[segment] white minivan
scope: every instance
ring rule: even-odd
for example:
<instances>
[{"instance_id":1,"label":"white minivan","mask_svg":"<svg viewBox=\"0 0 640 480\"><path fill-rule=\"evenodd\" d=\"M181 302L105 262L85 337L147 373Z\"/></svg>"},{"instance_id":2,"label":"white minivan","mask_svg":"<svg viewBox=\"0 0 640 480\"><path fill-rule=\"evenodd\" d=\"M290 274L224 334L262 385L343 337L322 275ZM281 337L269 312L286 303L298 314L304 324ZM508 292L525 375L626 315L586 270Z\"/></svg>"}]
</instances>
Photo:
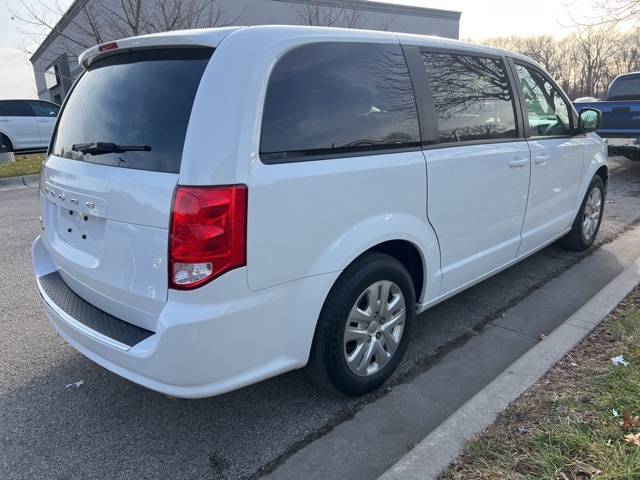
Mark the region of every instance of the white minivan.
<instances>
[{"instance_id":1,"label":"white minivan","mask_svg":"<svg viewBox=\"0 0 640 480\"><path fill-rule=\"evenodd\" d=\"M609 173L605 145L593 131L600 125L600 112L590 108L577 113L564 93L541 67L522 55L465 43L408 34L296 26L258 26L172 32L125 39L91 48L79 57L84 71L63 106L40 178L41 234L31 247L37 285L50 321L68 343L102 366L141 385L172 396L192 398L221 394L303 366L319 385L348 396L364 395L380 386L394 371L407 348L413 316L558 240L571 249L587 249L594 241L601 222Z\"/></svg>"}]
</instances>

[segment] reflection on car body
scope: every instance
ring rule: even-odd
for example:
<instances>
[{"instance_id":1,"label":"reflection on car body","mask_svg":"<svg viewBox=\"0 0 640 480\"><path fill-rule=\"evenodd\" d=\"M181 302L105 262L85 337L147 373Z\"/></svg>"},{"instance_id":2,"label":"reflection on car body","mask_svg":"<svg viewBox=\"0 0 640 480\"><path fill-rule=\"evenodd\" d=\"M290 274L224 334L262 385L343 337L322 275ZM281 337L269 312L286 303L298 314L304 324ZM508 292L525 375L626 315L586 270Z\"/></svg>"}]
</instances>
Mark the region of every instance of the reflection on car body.
<instances>
[{"instance_id":1,"label":"reflection on car body","mask_svg":"<svg viewBox=\"0 0 640 480\"><path fill-rule=\"evenodd\" d=\"M408 346L413 316L523 259L556 240L577 251L593 244L602 218L608 175L605 144L594 132L602 117L594 108L576 112L562 90L540 66L523 55L452 41L412 35L328 28L264 26L174 32L122 40L86 51L79 59L86 72L77 80L60 116L41 178L40 201L43 230L31 249L38 287L51 323L72 346L105 367L133 381L166 394L190 398L220 394L303 366L317 384L344 395L364 395L384 383L394 371Z\"/></svg>"}]
</instances>

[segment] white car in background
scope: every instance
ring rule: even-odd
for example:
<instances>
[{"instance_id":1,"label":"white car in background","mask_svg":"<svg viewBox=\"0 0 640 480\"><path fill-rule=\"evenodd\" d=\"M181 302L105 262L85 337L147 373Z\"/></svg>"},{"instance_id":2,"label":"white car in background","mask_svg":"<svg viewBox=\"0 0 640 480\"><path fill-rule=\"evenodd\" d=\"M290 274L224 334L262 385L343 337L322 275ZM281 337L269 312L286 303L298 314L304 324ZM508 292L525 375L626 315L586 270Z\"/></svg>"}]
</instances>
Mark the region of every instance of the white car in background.
<instances>
[{"instance_id":1,"label":"white car in background","mask_svg":"<svg viewBox=\"0 0 640 480\"><path fill-rule=\"evenodd\" d=\"M586 97L581 97L577 98L572 102L575 103L583 103L598 102L602 100L596 97L588 96Z\"/></svg>"},{"instance_id":2,"label":"white car in background","mask_svg":"<svg viewBox=\"0 0 640 480\"><path fill-rule=\"evenodd\" d=\"M60 106L47 101L31 99L13 99L9 100L0 100L0 143L10 152L22 150L45 150L48 146L58 114L60 110Z\"/></svg>"}]
</instances>

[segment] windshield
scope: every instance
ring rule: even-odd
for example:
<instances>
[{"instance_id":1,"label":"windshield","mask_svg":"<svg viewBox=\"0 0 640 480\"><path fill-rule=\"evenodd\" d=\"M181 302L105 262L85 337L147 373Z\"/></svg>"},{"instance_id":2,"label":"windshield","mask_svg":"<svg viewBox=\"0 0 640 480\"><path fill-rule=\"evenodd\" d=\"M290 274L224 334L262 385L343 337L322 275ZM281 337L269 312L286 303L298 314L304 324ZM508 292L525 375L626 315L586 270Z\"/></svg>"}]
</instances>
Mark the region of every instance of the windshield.
<instances>
[{"instance_id":1,"label":"windshield","mask_svg":"<svg viewBox=\"0 0 640 480\"><path fill-rule=\"evenodd\" d=\"M195 95L204 70L213 52L211 48L176 48L126 53L107 58L92 65L76 84L61 114L52 150L54 155L71 159L120 167L174 173L179 172L185 136ZM101 147L97 156L98 143ZM110 144L113 148L103 148Z\"/></svg>"}]
</instances>

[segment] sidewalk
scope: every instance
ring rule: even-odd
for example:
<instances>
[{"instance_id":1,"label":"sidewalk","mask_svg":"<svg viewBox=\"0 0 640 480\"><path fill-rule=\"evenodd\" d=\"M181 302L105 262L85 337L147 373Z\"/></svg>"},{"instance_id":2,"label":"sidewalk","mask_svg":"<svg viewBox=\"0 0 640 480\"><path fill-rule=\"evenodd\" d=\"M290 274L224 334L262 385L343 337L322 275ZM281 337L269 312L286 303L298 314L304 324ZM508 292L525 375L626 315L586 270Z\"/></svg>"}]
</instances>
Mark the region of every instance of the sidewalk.
<instances>
[{"instance_id":1,"label":"sidewalk","mask_svg":"<svg viewBox=\"0 0 640 480\"><path fill-rule=\"evenodd\" d=\"M335 426L331 431L297 451L264 477L271 480L289 479L323 480L334 478L401 480L434 478L457 456L465 441L492 423L500 411L527 389L593 329L640 280L640 227L634 227L617 237L535 291L492 321L480 332L449 352L423 372L395 386L390 392L358 411L354 417Z\"/></svg>"},{"instance_id":2,"label":"sidewalk","mask_svg":"<svg viewBox=\"0 0 640 480\"><path fill-rule=\"evenodd\" d=\"M493 423L499 413L529 388L590 333L640 282L640 257L581 308L541 342L532 348L452 415L384 474L378 480L427 480L435 478L456 458L467 441Z\"/></svg>"}]
</instances>

